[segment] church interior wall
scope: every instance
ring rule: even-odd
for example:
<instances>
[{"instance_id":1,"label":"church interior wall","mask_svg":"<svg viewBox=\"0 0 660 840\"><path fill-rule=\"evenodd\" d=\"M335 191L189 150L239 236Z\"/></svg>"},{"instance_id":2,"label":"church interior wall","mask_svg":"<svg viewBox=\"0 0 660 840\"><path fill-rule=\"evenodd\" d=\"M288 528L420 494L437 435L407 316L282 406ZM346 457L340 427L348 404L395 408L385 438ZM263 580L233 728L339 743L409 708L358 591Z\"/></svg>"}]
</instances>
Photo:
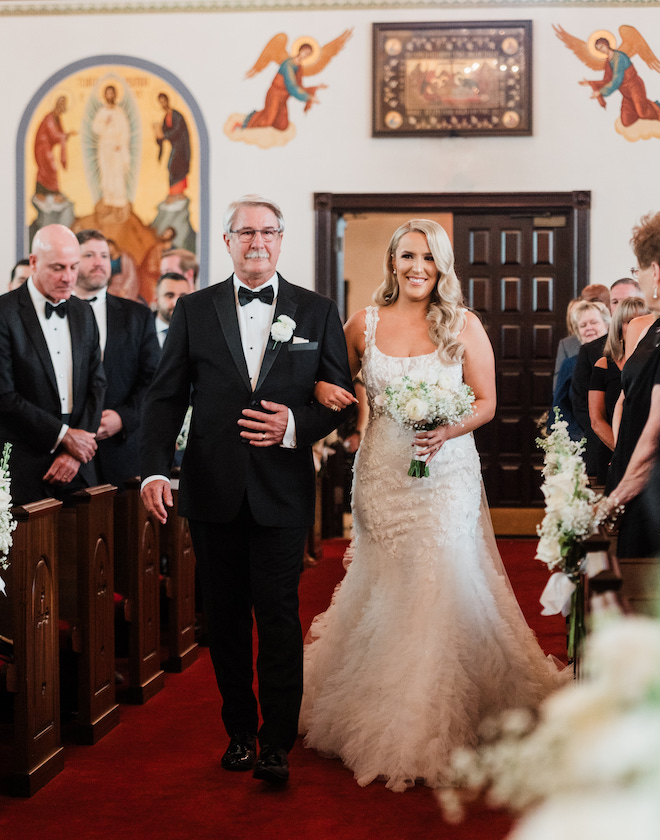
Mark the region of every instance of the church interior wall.
<instances>
[{"instance_id":1,"label":"church interior wall","mask_svg":"<svg viewBox=\"0 0 660 840\"><path fill-rule=\"evenodd\" d=\"M4 79L3 130L0 134L0 178L6 199L0 203L0 270L6 274L16 260L15 182L17 131L27 104L46 79L73 61L108 54L140 57L170 70L192 93L203 114L210 140L209 282L219 282L231 272L222 237L222 212L229 201L249 191L271 196L281 204L287 224L279 267L286 278L312 289L314 282L314 193L590 191L592 198L591 229L591 274L584 282L610 282L627 274L633 261L628 242L633 224L646 212L659 210L657 166L660 136L631 143L614 130L622 99L617 91L602 109L579 80L601 78L601 74L585 67L554 33L553 23L585 41L594 30L608 30L618 36L620 25L635 26L656 55L660 55L660 16L657 9L627 5L585 8L562 5L538 7L518 4L505 8L367 9L119 14L83 13L63 15L3 14L0 29L0 66ZM533 135L528 137L371 137L372 90L372 26L373 22L456 21L533 20ZM230 140L223 130L230 115L261 108L276 70L273 64L248 80L246 74L274 33L287 33L289 45L303 35L325 44L349 28L354 31L343 49L310 84L328 85L318 92L319 103L304 114L303 103L289 99L289 114L296 135L287 145L266 149ZM660 75L637 56L632 59L651 99L660 99Z\"/></svg>"}]
</instances>

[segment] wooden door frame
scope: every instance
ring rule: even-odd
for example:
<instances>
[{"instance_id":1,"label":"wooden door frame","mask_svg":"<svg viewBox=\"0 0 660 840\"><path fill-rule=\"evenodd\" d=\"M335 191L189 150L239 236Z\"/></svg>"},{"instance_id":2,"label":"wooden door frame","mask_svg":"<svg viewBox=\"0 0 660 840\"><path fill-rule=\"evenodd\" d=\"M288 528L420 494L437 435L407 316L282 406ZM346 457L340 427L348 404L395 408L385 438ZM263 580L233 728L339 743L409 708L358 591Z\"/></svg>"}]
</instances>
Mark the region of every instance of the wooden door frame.
<instances>
[{"instance_id":1,"label":"wooden door frame","mask_svg":"<svg viewBox=\"0 0 660 840\"><path fill-rule=\"evenodd\" d=\"M534 215L539 217L563 214L568 217L573 256L572 261L570 297L576 297L580 289L589 282L590 256L590 215L591 191L566 192L462 193L440 193L350 194L314 193L316 249L315 256L315 287L318 292L335 300L342 315L347 316L343 278L338 278L338 220L347 213L370 213L403 212L418 217L434 212ZM499 535L534 536L543 514L540 508L499 508L491 510L495 532Z\"/></svg>"},{"instance_id":2,"label":"wooden door frame","mask_svg":"<svg viewBox=\"0 0 660 840\"><path fill-rule=\"evenodd\" d=\"M345 315L344 287L337 275L337 222L344 214L351 213L405 212L418 216L428 212L511 213L532 214L539 216L563 213L569 216L573 250L572 283L571 297L577 296L578 290L587 283L589 277L590 257L590 213L591 191L564 192L460 193L372 193L352 194L314 193L316 247L315 252L315 291L335 300L341 313Z\"/></svg>"}]
</instances>

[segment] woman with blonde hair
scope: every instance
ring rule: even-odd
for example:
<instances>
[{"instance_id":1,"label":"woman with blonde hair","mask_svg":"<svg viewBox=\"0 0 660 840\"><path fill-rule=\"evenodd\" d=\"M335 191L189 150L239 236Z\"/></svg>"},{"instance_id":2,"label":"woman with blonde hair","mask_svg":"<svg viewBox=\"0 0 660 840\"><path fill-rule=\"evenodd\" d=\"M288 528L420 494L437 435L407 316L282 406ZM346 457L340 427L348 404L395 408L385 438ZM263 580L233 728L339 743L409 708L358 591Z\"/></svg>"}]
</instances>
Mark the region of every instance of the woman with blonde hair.
<instances>
[{"instance_id":1,"label":"woman with blonde hair","mask_svg":"<svg viewBox=\"0 0 660 840\"><path fill-rule=\"evenodd\" d=\"M305 684L300 722L306 745L343 760L363 786L381 776L391 790L402 791L420 780L433 787L447 781L450 752L460 745L475 743L479 720L506 708L538 704L562 679L555 665L544 657L517 604L497 550L481 478L480 462L471 432L493 418L496 405L494 357L490 342L477 316L464 307L450 242L443 228L429 220L412 220L395 231L385 256L385 279L374 295L375 305L351 316L345 328L352 374L361 369L371 410L370 421L356 458L353 489L354 540L352 561L328 611L314 619L305 651ZM448 388L469 385L474 393L473 413L460 423L415 431L391 418L378 399L389 385L404 375L427 383L444 379ZM343 407L352 400L351 395L331 383L318 383L316 396L325 406ZM427 459L428 477L411 477L408 472L413 446Z\"/></svg>"},{"instance_id":2,"label":"woman with blonde hair","mask_svg":"<svg viewBox=\"0 0 660 840\"><path fill-rule=\"evenodd\" d=\"M612 417L621 389L621 371L624 364L626 336L629 322L636 317L648 314L649 310L642 298L632 297L623 300L617 307L612 317L602 357L596 361L592 371L588 395L588 406L591 428L605 447L599 448L597 460L597 484L604 485L611 456L614 446L614 436L612 428Z\"/></svg>"}]
</instances>

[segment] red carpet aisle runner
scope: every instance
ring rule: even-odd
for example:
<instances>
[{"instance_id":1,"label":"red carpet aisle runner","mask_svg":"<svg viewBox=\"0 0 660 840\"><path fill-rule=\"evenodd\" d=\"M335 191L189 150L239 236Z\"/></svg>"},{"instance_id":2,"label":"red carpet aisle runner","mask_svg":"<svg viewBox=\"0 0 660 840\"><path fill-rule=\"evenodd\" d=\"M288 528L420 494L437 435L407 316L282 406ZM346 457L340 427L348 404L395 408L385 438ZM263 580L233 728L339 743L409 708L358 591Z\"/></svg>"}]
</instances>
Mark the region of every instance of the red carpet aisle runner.
<instances>
[{"instance_id":1,"label":"red carpet aisle runner","mask_svg":"<svg viewBox=\"0 0 660 840\"><path fill-rule=\"evenodd\" d=\"M334 840L503 840L512 824L506 815L478 808L461 827L444 824L431 791L421 787L396 795L379 783L360 789L339 761L323 759L298 743L291 754L292 780L284 791L274 791L253 780L250 774L228 774L219 767L226 740L219 717L219 702L207 650L203 649L199 661L182 674L167 674L165 689L143 706L121 706L121 724L94 747L82 747L66 742L66 765L64 771L29 801L0 796L0 837L7 840L34 840L40 836L55 840L136 840L144 838L163 840ZM538 596L547 577L539 561L533 561L534 543L513 540L500 543L522 605L547 652L562 653L563 620L539 618ZM304 572L301 588L301 614L305 632L313 616L324 609L343 571L341 563L344 541L327 542L324 557L317 566Z\"/></svg>"}]
</instances>

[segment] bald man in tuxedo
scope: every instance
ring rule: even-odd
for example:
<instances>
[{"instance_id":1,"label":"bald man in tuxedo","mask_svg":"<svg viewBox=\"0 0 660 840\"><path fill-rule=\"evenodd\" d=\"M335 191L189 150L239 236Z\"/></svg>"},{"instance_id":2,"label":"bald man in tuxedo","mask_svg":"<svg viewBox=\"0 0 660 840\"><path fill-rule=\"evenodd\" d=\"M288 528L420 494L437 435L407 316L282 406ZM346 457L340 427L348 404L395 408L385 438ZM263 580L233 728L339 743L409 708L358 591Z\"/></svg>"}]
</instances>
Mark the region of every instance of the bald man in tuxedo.
<instances>
[{"instance_id":1,"label":"bald man in tuxedo","mask_svg":"<svg viewBox=\"0 0 660 840\"><path fill-rule=\"evenodd\" d=\"M64 498L70 493L96 483L92 460L97 449L96 434L101 416L106 383L101 361L97 326L89 305L72 297L80 258L80 249L75 235L63 225L50 225L41 229L34 238L30 259L31 278L19 288L0 297L0 441L11 442L11 491L13 504L24 504L48 497Z\"/></svg>"}]
</instances>

